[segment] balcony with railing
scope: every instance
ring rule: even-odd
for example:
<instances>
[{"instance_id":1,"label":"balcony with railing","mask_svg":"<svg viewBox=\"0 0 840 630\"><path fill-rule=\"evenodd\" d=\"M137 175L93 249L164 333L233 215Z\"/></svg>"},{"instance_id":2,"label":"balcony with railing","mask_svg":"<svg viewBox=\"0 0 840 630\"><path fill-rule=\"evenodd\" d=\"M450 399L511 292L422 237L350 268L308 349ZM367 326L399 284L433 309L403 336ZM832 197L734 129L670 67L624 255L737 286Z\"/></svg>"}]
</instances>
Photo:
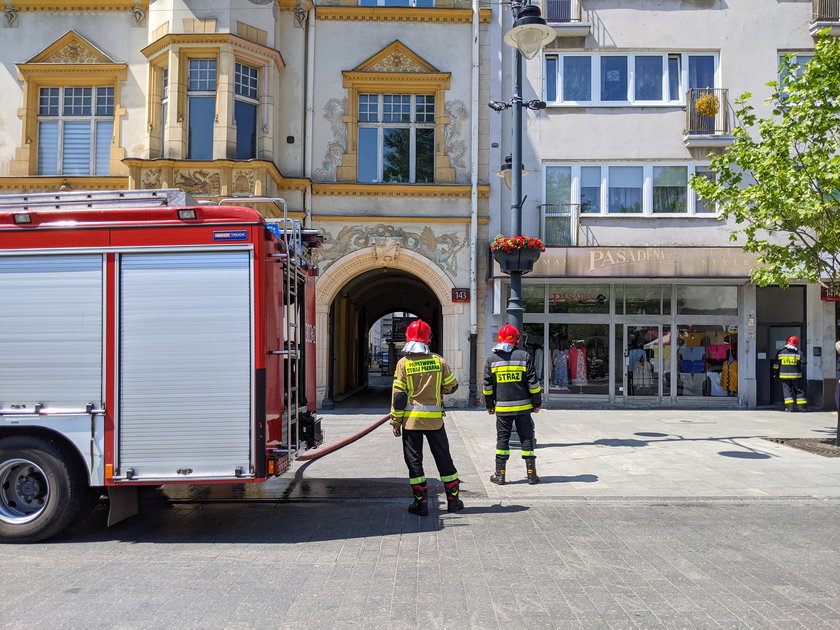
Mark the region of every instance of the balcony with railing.
<instances>
[{"instance_id":1,"label":"balcony with railing","mask_svg":"<svg viewBox=\"0 0 840 630\"><path fill-rule=\"evenodd\" d=\"M584 17L581 4L583 0L542 0L542 14L548 24L554 28L559 38L568 37L585 37L590 33L591 25Z\"/></svg>"},{"instance_id":2,"label":"balcony with railing","mask_svg":"<svg viewBox=\"0 0 840 630\"><path fill-rule=\"evenodd\" d=\"M580 213L580 204L540 204L541 220L541 237L546 247L559 247L576 246L578 242L578 237Z\"/></svg>"},{"instance_id":3,"label":"balcony with railing","mask_svg":"<svg viewBox=\"0 0 840 630\"><path fill-rule=\"evenodd\" d=\"M720 88L692 88L687 91L686 100L686 126L684 132L684 141L687 147L722 147L729 146L733 142L731 117L732 113L728 100L728 89Z\"/></svg>"},{"instance_id":4,"label":"balcony with railing","mask_svg":"<svg viewBox=\"0 0 840 630\"><path fill-rule=\"evenodd\" d=\"M832 36L840 36L840 0L812 0L812 15L810 29L810 33L815 36L821 31L828 28Z\"/></svg>"}]
</instances>

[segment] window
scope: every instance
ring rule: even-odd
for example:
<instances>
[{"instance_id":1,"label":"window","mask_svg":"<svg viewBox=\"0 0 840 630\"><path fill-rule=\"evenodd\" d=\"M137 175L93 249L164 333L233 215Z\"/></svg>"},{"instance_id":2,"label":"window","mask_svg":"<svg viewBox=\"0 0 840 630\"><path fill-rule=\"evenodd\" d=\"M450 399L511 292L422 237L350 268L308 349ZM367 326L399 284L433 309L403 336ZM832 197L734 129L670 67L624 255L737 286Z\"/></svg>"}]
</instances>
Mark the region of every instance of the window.
<instances>
[{"instance_id":1,"label":"window","mask_svg":"<svg viewBox=\"0 0 840 630\"><path fill-rule=\"evenodd\" d=\"M788 73L786 68L781 66L787 57L792 65L793 77L800 76L804 70L804 66L814 57L813 53L789 53L779 55L779 68L778 81L780 86L786 85Z\"/></svg>"},{"instance_id":2,"label":"window","mask_svg":"<svg viewBox=\"0 0 840 630\"><path fill-rule=\"evenodd\" d=\"M685 92L690 88L715 88L717 56L713 54L665 53L590 54L578 53L552 53L545 56L545 101L555 104L630 105L670 104L675 105L684 103Z\"/></svg>"},{"instance_id":3,"label":"window","mask_svg":"<svg viewBox=\"0 0 840 630\"><path fill-rule=\"evenodd\" d=\"M628 76L627 57L623 56L607 56L601 58L601 86L600 93L602 101L628 101Z\"/></svg>"},{"instance_id":4,"label":"window","mask_svg":"<svg viewBox=\"0 0 840 630\"><path fill-rule=\"evenodd\" d=\"M114 87L40 87L39 92L38 115L37 174L73 176L109 175L111 141L113 134L114 100Z\"/></svg>"},{"instance_id":5,"label":"window","mask_svg":"<svg viewBox=\"0 0 840 630\"><path fill-rule=\"evenodd\" d=\"M258 70L236 62L235 67L235 88L234 117L236 128L236 159L251 159L257 157L257 114L259 94L258 85Z\"/></svg>"},{"instance_id":6,"label":"window","mask_svg":"<svg viewBox=\"0 0 840 630\"><path fill-rule=\"evenodd\" d=\"M166 67L161 70L161 82L160 125L160 153L161 157L165 157L165 143L166 139L165 134L168 114L169 92L169 69Z\"/></svg>"},{"instance_id":7,"label":"window","mask_svg":"<svg viewBox=\"0 0 840 630\"><path fill-rule=\"evenodd\" d=\"M644 181L643 167L637 166L609 166L608 171L608 213L641 213Z\"/></svg>"},{"instance_id":8,"label":"window","mask_svg":"<svg viewBox=\"0 0 840 630\"><path fill-rule=\"evenodd\" d=\"M187 91L188 111L188 140L187 159L212 159L213 153L213 137L215 114L217 79L217 63L215 59L190 59Z\"/></svg>"},{"instance_id":9,"label":"window","mask_svg":"<svg viewBox=\"0 0 840 630\"><path fill-rule=\"evenodd\" d=\"M653 213L686 213L688 208L687 199L687 176L688 170L687 166L653 166Z\"/></svg>"},{"instance_id":10,"label":"window","mask_svg":"<svg viewBox=\"0 0 840 630\"><path fill-rule=\"evenodd\" d=\"M716 212L716 208L712 202L702 199L694 192L692 192L695 202L695 214L710 214ZM716 177L716 173L709 168L704 166L699 166L695 168L695 174L710 181L715 181Z\"/></svg>"},{"instance_id":11,"label":"window","mask_svg":"<svg viewBox=\"0 0 840 630\"><path fill-rule=\"evenodd\" d=\"M358 98L358 166L357 177L359 182L376 183L434 183L435 96L431 95L415 94L360 94Z\"/></svg>"},{"instance_id":12,"label":"window","mask_svg":"<svg viewBox=\"0 0 840 630\"><path fill-rule=\"evenodd\" d=\"M431 8L435 6L434 0L359 0L359 6L374 6L397 7L414 7Z\"/></svg>"},{"instance_id":13,"label":"window","mask_svg":"<svg viewBox=\"0 0 840 630\"><path fill-rule=\"evenodd\" d=\"M599 214L676 215L710 215L715 213L714 206L698 198L688 184L691 175L696 174L713 180L715 175L706 164L600 164L584 163L549 165L545 167L544 235L550 235L549 225L560 221L560 210L566 208L574 209L577 205L582 216Z\"/></svg>"}]
</instances>

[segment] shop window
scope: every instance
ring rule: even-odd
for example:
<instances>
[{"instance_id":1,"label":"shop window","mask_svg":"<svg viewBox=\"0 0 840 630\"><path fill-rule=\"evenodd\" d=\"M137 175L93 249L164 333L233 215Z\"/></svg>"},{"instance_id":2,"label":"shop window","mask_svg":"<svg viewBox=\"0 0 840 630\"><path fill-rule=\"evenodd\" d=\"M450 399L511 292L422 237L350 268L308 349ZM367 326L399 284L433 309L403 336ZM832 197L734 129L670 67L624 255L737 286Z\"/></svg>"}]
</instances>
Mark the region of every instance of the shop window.
<instances>
[{"instance_id":1,"label":"shop window","mask_svg":"<svg viewBox=\"0 0 840 630\"><path fill-rule=\"evenodd\" d=\"M92 176L102 176L109 175L111 141L113 133L114 99L114 87L42 87L39 91L37 159L37 175Z\"/></svg>"},{"instance_id":2,"label":"shop window","mask_svg":"<svg viewBox=\"0 0 840 630\"><path fill-rule=\"evenodd\" d=\"M736 286L713 286L679 285L677 289L677 315L691 314L696 315L738 315L738 310L737 304L738 294Z\"/></svg>"},{"instance_id":3,"label":"shop window","mask_svg":"<svg viewBox=\"0 0 840 630\"><path fill-rule=\"evenodd\" d=\"M358 102L359 146L358 181L373 183L434 183L435 101L434 95L388 94L360 94Z\"/></svg>"},{"instance_id":4,"label":"shop window","mask_svg":"<svg viewBox=\"0 0 840 630\"><path fill-rule=\"evenodd\" d=\"M522 348L528 352L532 359L536 376L542 387L544 387L544 378L546 367L546 362L547 356L544 350L544 324L540 323L523 324L523 333Z\"/></svg>"},{"instance_id":5,"label":"shop window","mask_svg":"<svg viewBox=\"0 0 840 630\"><path fill-rule=\"evenodd\" d=\"M549 393L558 395L569 394L609 394L609 324L568 324L549 324L549 345L547 361L549 368Z\"/></svg>"},{"instance_id":6,"label":"shop window","mask_svg":"<svg viewBox=\"0 0 840 630\"><path fill-rule=\"evenodd\" d=\"M544 284L527 284L522 286L522 299L525 312L530 313L544 313L545 309L545 290L546 288Z\"/></svg>"},{"instance_id":7,"label":"shop window","mask_svg":"<svg viewBox=\"0 0 840 630\"><path fill-rule=\"evenodd\" d=\"M256 158L257 144L257 117L259 93L258 69L239 63L235 64L234 116L236 128L236 159L251 159Z\"/></svg>"},{"instance_id":8,"label":"shop window","mask_svg":"<svg viewBox=\"0 0 840 630\"><path fill-rule=\"evenodd\" d=\"M738 334L737 327L733 325L696 325L680 323L678 319L677 328L676 360L677 372L676 392L678 396L735 397L738 391Z\"/></svg>"},{"instance_id":9,"label":"shop window","mask_svg":"<svg viewBox=\"0 0 840 630\"><path fill-rule=\"evenodd\" d=\"M625 285L616 287L616 311L627 315L648 314L655 315L666 314L670 313L670 285Z\"/></svg>"},{"instance_id":10,"label":"shop window","mask_svg":"<svg viewBox=\"0 0 840 630\"><path fill-rule=\"evenodd\" d=\"M610 310L609 297L610 285L548 285L548 313L576 313L599 314L609 314Z\"/></svg>"},{"instance_id":11,"label":"shop window","mask_svg":"<svg viewBox=\"0 0 840 630\"><path fill-rule=\"evenodd\" d=\"M187 94L188 112L188 144L187 159L213 159L213 137L216 101L217 77L217 64L216 59L199 59L189 59L189 70Z\"/></svg>"}]
</instances>

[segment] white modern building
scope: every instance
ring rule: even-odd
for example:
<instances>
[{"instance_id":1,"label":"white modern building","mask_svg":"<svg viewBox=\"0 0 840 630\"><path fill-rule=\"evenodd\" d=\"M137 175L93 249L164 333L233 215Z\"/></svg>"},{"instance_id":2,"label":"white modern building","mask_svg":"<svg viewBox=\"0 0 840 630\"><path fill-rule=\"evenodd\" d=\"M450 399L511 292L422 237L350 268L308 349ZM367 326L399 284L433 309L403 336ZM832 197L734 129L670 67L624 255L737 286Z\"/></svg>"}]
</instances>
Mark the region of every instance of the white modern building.
<instances>
[{"instance_id":1,"label":"white modern building","mask_svg":"<svg viewBox=\"0 0 840 630\"><path fill-rule=\"evenodd\" d=\"M793 53L806 62L820 28L840 26L837 1L789 2L702 0L671 2L664 0L543 0L541 11L558 36L533 59L525 62L523 100L545 100L546 109L525 112L523 122L523 188L522 227L527 236L540 236L549 247L523 282L527 344L534 350L549 402L561 405L574 401L602 401L617 404L728 406L756 406L780 401L778 386L771 377L771 361L789 336L798 335L807 354L808 389L812 404L833 407L836 325L835 303L821 300L819 286L795 285L784 291L776 287L758 288L749 282L749 271L756 261L729 240L733 225L721 219L714 208L697 197L687 183L693 174L711 178L708 154L725 150L732 140L734 98L749 91L760 118L769 116L767 82L776 80L780 56ZM494 263L491 271L492 293L487 305L488 332L505 322L509 280ZM511 93L512 49L490 56L490 98L506 100ZM511 153L511 118L506 111L490 119L491 169ZM490 233L510 234L510 196L503 186L492 187ZM500 42L512 19L504 5L494 16L490 41Z\"/></svg>"}]
</instances>

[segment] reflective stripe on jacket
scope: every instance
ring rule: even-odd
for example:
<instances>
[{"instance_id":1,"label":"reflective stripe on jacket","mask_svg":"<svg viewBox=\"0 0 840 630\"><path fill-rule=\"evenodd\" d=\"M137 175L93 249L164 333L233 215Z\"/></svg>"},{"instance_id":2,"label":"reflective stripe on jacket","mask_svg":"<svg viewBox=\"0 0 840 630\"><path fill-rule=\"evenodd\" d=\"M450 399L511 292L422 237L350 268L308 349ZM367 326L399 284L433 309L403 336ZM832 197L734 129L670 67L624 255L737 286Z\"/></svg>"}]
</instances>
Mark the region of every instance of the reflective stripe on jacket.
<instances>
[{"instance_id":1,"label":"reflective stripe on jacket","mask_svg":"<svg viewBox=\"0 0 840 630\"><path fill-rule=\"evenodd\" d=\"M456 379L450 368L443 358L433 353L427 354L412 353L399 360L396 367L392 389L392 403L391 407L392 424L399 422L408 429L417 430L438 430L443 424L443 395L454 392L458 386ZM404 393L407 397L406 409L397 409L394 400L395 394Z\"/></svg>"},{"instance_id":2,"label":"reflective stripe on jacket","mask_svg":"<svg viewBox=\"0 0 840 630\"><path fill-rule=\"evenodd\" d=\"M510 352L495 350L487 360L484 371L483 392L487 409L494 409L498 415L515 415L528 412L541 406L541 388L537 378L531 357L525 350L515 349Z\"/></svg>"},{"instance_id":3,"label":"reflective stripe on jacket","mask_svg":"<svg viewBox=\"0 0 840 630\"><path fill-rule=\"evenodd\" d=\"M778 353L773 363L773 367L780 379L791 379L802 378L804 369L804 362L802 354L798 350L786 345Z\"/></svg>"}]
</instances>

